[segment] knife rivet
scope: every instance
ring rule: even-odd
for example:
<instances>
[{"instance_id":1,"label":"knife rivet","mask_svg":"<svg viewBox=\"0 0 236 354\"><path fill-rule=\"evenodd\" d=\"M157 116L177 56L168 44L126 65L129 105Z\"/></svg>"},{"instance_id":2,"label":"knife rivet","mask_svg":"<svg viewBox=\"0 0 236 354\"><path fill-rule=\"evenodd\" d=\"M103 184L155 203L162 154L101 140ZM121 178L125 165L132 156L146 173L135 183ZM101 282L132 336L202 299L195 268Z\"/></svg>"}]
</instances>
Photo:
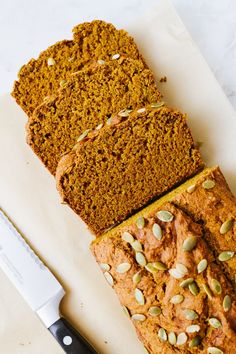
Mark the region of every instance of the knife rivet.
<instances>
[{"instance_id":1,"label":"knife rivet","mask_svg":"<svg viewBox=\"0 0 236 354\"><path fill-rule=\"evenodd\" d=\"M67 345L68 346L72 344L72 338L69 336L65 336L63 339L64 346L65 345Z\"/></svg>"}]
</instances>

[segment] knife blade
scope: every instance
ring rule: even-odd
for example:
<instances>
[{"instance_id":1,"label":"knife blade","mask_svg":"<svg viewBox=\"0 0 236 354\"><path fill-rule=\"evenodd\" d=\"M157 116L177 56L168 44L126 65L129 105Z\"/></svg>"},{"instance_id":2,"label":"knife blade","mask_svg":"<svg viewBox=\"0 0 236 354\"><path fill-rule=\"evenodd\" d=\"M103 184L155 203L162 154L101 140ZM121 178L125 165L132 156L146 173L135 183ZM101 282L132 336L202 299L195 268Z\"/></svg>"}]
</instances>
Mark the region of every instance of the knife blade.
<instances>
[{"instance_id":1,"label":"knife blade","mask_svg":"<svg viewBox=\"0 0 236 354\"><path fill-rule=\"evenodd\" d=\"M96 354L95 349L61 316L59 309L61 301L65 294L65 292L61 284L35 253L3 211L4 210L0 209L0 267L14 285L31 308L39 317L46 327L56 339L66 353L71 354Z\"/></svg>"}]
</instances>

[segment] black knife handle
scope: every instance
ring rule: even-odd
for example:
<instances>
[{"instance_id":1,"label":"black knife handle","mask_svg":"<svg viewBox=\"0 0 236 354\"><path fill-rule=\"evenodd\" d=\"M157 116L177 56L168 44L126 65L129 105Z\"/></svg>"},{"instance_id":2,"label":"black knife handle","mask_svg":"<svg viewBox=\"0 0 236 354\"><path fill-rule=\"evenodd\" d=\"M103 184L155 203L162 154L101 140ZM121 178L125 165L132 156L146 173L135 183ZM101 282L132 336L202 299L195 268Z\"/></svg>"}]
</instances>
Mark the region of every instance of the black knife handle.
<instances>
[{"instance_id":1,"label":"black knife handle","mask_svg":"<svg viewBox=\"0 0 236 354\"><path fill-rule=\"evenodd\" d=\"M60 345L67 354L98 354L88 342L63 318L61 318L58 320L48 328L51 333L59 343Z\"/></svg>"}]
</instances>

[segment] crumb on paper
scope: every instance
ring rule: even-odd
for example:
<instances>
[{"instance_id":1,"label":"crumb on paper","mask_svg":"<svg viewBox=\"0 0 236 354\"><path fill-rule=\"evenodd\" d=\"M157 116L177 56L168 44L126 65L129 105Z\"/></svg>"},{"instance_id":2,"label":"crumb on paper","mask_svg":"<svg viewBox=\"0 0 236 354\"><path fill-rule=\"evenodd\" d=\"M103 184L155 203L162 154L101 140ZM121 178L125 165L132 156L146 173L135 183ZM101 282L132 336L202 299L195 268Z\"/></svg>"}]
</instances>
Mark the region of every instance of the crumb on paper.
<instances>
[{"instance_id":1,"label":"crumb on paper","mask_svg":"<svg viewBox=\"0 0 236 354\"><path fill-rule=\"evenodd\" d=\"M109 343L105 340L104 343L107 344Z\"/></svg>"},{"instance_id":2,"label":"crumb on paper","mask_svg":"<svg viewBox=\"0 0 236 354\"><path fill-rule=\"evenodd\" d=\"M162 83L165 82L163 83L167 82L167 78L168 77L164 76L162 77L161 77L159 81L161 82L159 83Z\"/></svg>"}]
</instances>

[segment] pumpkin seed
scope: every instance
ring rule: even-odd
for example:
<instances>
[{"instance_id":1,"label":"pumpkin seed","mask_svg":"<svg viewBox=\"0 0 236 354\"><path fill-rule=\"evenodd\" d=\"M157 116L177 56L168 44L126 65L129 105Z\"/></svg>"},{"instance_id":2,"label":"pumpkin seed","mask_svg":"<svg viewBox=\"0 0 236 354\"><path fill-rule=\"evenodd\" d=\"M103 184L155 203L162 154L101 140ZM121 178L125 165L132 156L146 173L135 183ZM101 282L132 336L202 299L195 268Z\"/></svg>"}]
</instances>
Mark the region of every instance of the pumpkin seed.
<instances>
[{"instance_id":1,"label":"pumpkin seed","mask_svg":"<svg viewBox=\"0 0 236 354\"><path fill-rule=\"evenodd\" d=\"M56 63L54 59L50 57L49 59L48 57L47 64L48 66L52 66L56 64L54 63Z\"/></svg>"},{"instance_id":2,"label":"pumpkin seed","mask_svg":"<svg viewBox=\"0 0 236 354\"><path fill-rule=\"evenodd\" d=\"M152 263L153 267L160 271L164 271L167 270L167 266L163 263L159 261L155 262Z\"/></svg>"},{"instance_id":3,"label":"pumpkin seed","mask_svg":"<svg viewBox=\"0 0 236 354\"><path fill-rule=\"evenodd\" d=\"M223 354L223 351L216 347L208 347L207 352L210 354Z\"/></svg>"},{"instance_id":4,"label":"pumpkin seed","mask_svg":"<svg viewBox=\"0 0 236 354\"><path fill-rule=\"evenodd\" d=\"M193 236L190 236L184 240L183 245L183 247L182 245L184 251L192 251L195 247L197 243L198 239L197 241L197 237Z\"/></svg>"},{"instance_id":5,"label":"pumpkin seed","mask_svg":"<svg viewBox=\"0 0 236 354\"><path fill-rule=\"evenodd\" d=\"M152 272L150 273L154 273L158 271L158 269L152 264L154 263L148 263L145 267L147 271Z\"/></svg>"},{"instance_id":6,"label":"pumpkin seed","mask_svg":"<svg viewBox=\"0 0 236 354\"><path fill-rule=\"evenodd\" d=\"M214 188L215 184L216 183L212 180L208 180L210 179L206 180L202 183L202 187L205 189L210 189Z\"/></svg>"},{"instance_id":7,"label":"pumpkin seed","mask_svg":"<svg viewBox=\"0 0 236 354\"><path fill-rule=\"evenodd\" d=\"M211 287L214 293L219 294L221 294L222 290L221 285L218 280L214 279L212 279L211 283Z\"/></svg>"},{"instance_id":8,"label":"pumpkin seed","mask_svg":"<svg viewBox=\"0 0 236 354\"><path fill-rule=\"evenodd\" d=\"M131 243L132 248L137 252L142 252L143 248L142 247L142 243L141 245L140 241L136 240L135 241Z\"/></svg>"},{"instance_id":9,"label":"pumpkin seed","mask_svg":"<svg viewBox=\"0 0 236 354\"><path fill-rule=\"evenodd\" d=\"M118 116L123 117L128 117L129 115L132 111L131 109L123 109L125 110L121 110L118 114Z\"/></svg>"},{"instance_id":10,"label":"pumpkin seed","mask_svg":"<svg viewBox=\"0 0 236 354\"><path fill-rule=\"evenodd\" d=\"M180 287L184 288L188 286L195 281L194 280L193 278L188 278L186 279L180 283Z\"/></svg>"},{"instance_id":11,"label":"pumpkin seed","mask_svg":"<svg viewBox=\"0 0 236 354\"><path fill-rule=\"evenodd\" d=\"M193 338L189 343L189 347L192 348L198 346L201 342L201 337L199 336L197 336Z\"/></svg>"},{"instance_id":12,"label":"pumpkin seed","mask_svg":"<svg viewBox=\"0 0 236 354\"><path fill-rule=\"evenodd\" d=\"M194 320L198 318L198 314L193 310L188 309L184 310L184 315L187 320Z\"/></svg>"},{"instance_id":13,"label":"pumpkin seed","mask_svg":"<svg viewBox=\"0 0 236 354\"><path fill-rule=\"evenodd\" d=\"M124 262L124 263L119 264L116 269L117 272L122 274L127 272L131 267L131 264L129 263Z\"/></svg>"},{"instance_id":14,"label":"pumpkin seed","mask_svg":"<svg viewBox=\"0 0 236 354\"><path fill-rule=\"evenodd\" d=\"M188 287L191 293L195 296L197 296L199 292L199 289L195 281L191 283L191 285L190 283Z\"/></svg>"},{"instance_id":15,"label":"pumpkin seed","mask_svg":"<svg viewBox=\"0 0 236 354\"><path fill-rule=\"evenodd\" d=\"M187 334L183 332L181 333L177 336L177 340L176 344L178 345L182 345L186 343L188 339L187 335L185 335Z\"/></svg>"},{"instance_id":16,"label":"pumpkin seed","mask_svg":"<svg viewBox=\"0 0 236 354\"><path fill-rule=\"evenodd\" d=\"M208 263L206 259L203 259L198 263L197 268L199 274L203 272L207 267Z\"/></svg>"},{"instance_id":17,"label":"pumpkin seed","mask_svg":"<svg viewBox=\"0 0 236 354\"><path fill-rule=\"evenodd\" d=\"M150 315L154 317L155 316L156 316L160 315L162 311L160 307L156 306L151 306L153 307L150 307L148 311Z\"/></svg>"},{"instance_id":18,"label":"pumpkin seed","mask_svg":"<svg viewBox=\"0 0 236 354\"><path fill-rule=\"evenodd\" d=\"M212 327L217 329L221 327L222 325L220 321L216 318L210 318L209 321L209 323Z\"/></svg>"},{"instance_id":19,"label":"pumpkin seed","mask_svg":"<svg viewBox=\"0 0 236 354\"><path fill-rule=\"evenodd\" d=\"M207 284L203 284L203 289L210 299L212 299L213 295L211 291L211 290Z\"/></svg>"},{"instance_id":20,"label":"pumpkin seed","mask_svg":"<svg viewBox=\"0 0 236 354\"><path fill-rule=\"evenodd\" d=\"M165 105L165 102L153 102L151 105L152 108L159 108Z\"/></svg>"},{"instance_id":21,"label":"pumpkin seed","mask_svg":"<svg viewBox=\"0 0 236 354\"><path fill-rule=\"evenodd\" d=\"M145 303L145 298L142 291L140 289L136 288L134 294L135 292L135 298L137 302L141 305L144 305Z\"/></svg>"},{"instance_id":22,"label":"pumpkin seed","mask_svg":"<svg viewBox=\"0 0 236 354\"><path fill-rule=\"evenodd\" d=\"M126 306L122 306L123 311L125 315L129 318L130 318L130 314L129 310Z\"/></svg>"},{"instance_id":23,"label":"pumpkin seed","mask_svg":"<svg viewBox=\"0 0 236 354\"><path fill-rule=\"evenodd\" d=\"M145 256L140 252L136 252L136 253L135 257L138 264L142 266L145 266L147 263Z\"/></svg>"},{"instance_id":24,"label":"pumpkin seed","mask_svg":"<svg viewBox=\"0 0 236 354\"><path fill-rule=\"evenodd\" d=\"M168 335L168 340L171 345L175 345L177 341L176 334L174 332L170 332Z\"/></svg>"},{"instance_id":25,"label":"pumpkin seed","mask_svg":"<svg viewBox=\"0 0 236 354\"><path fill-rule=\"evenodd\" d=\"M134 242L134 238L129 232L125 231L122 235L122 239L128 243L130 243Z\"/></svg>"},{"instance_id":26,"label":"pumpkin seed","mask_svg":"<svg viewBox=\"0 0 236 354\"><path fill-rule=\"evenodd\" d=\"M88 129L86 130L78 137L77 142L79 142L83 140L88 134L90 130Z\"/></svg>"},{"instance_id":27,"label":"pumpkin seed","mask_svg":"<svg viewBox=\"0 0 236 354\"><path fill-rule=\"evenodd\" d=\"M190 185L187 189L186 191L190 194L194 192L196 188L196 187L195 183L194 185Z\"/></svg>"},{"instance_id":28,"label":"pumpkin seed","mask_svg":"<svg viewBox=\"0 0 236 354\"><path fill-rule=\"evenodd\" d=\"M180 272L185 275L188 274L188 270L186 266L185 265L181 263L177 263L176 265L176 269Z\"/></svg>"},{"instance_id":29,"label":"pumpkin seed","mask_svg":"<svg viewBox=\"0 0 236 354\"><path fill-rule=\"evenodd\" d=\"M187 327L186 330L187 333L193 333L201 331L200 330L200 326L198 325L191 325Z\"/></svg>"},{"instance_id":30,"label":"pumpkin seed","mask_svg":"<svg viewBox=\"0 0 236 354\"><path fill-rule=\"evenodd\" d=\"M227 261L231 259L234 255L234 252L232 251L225 251L221 253L220 254L218 257L219 260L223 262L223 261Z\"/></svg>"},{"instance_id":31,"label":"pumpkin seed","mask_svg":"<svg viewBox=\"0 0 236 354\"><path fill-rule=\"evenodd\" d=\"M147 110L145 108L141 108L137 110L137 113L141 113L140 114L145 112Z\"/></svg>"},{"instance_id":32,"label":"pumpkin seed","mask_svg":"<svg viewBox=\"0 0 236 354\"><path fill-rule=\"evenodd\" d=\"M167 334L164 328L160 328L158 332L158 337L159 337L161 341L167 341Z\"/></svg>"},{"instance_id":33,"label":"pumpkin seed","mask_svg":"<svg viewBox=\"0 0 236 354\"><path fill-rule=\"evenodd\" d=\"M100 268L105 271L109 271L111 267L110 266L109 264L105 263L100 263Z\"/></svg>"},{"instance_id":34,"label":"pumpkin seed","mask_svg":"<svg viewBox=\"0 0 236 354\"><path fill-rule=\"evenodd\" d=\"M220 233L223 234L224 234L231 230L233 226L234 222L232 219L228 219L230 220L226 220L221 226L220 229Z\"/></svg>"},{"instance_id":35,"label":"pumpkin seed","mask_svg":"<svg viewBox=\"0 0 236 354\"><path fill-rule=\"evenodd\" d=\"M138 229L143 229L145 225L145 220L143 216L140 216L136 221L136 225Z\"/></svg>"},{"instance_id":36,"label":"pumpkin seed","mask_svg":"<svg viewBox=\"0 0 236 354\"><path fill-rule=\"evenodd\" d=\"M97 63L100 65L104 65L105 63L105 61L101 59L97 60Z\"/></svg>"},{"instance_id":37,"label":"pumpkin seed","mask_svg":"<svg viewBox=\"0 0 236 354\"><path fill-rule=\"evenodd\" d=\"M223 308L225 312L229 311L232 305L232 300L230 296L228 295L226 295L223 300Z\"/></svg>"},{"instance_id":38,"label":"pumpkin seed","mask_svg":"<svg viewBox=\"0 0 236 354\"><path fill-rule=\"evenodd\" d=\"M173 214L168 211L164 210L160 210L162 211L158 211L156 215L159 220L165 222L170 222L172 221L174 217Z\"/></svg>"},{"instance_id":39,"label":"pumpkin seed","mask_svg":"<svg viewBox=\"0 0 236 354\"><path fill-rule=\"evenodd\" d=\"M110 285L113 286L114 285L114 281L112 275L108 272L107 271L103 273L105 278Z\"/></svg>"},{"instance_id":40,"label":"pumpkin seed","mask_svg":"<svg viewBox=\"0 0 236 354\"><path fill-rule=\"evenodd\" d=\"M103 127L103 123L99 124L95 129L95 130L99 130Z\"/></svg>"},{"instance_id":41,"label":"pumpkin seed","mask_svg":"<svg viewBox=\"0 0 236 354\"><path fill-rule=\"evenodd\" d=\"M141 322L146 320L146 316L142 314L133 314L131 318L136 321L141 321Z\"/></svg>"},{"instance_id":42,"label":"pumpkin seed","mask_svg":"<svg viewBox=\"0 0 236 354\"><path fill-rule=\"evenodd\" d=\"M174 304L179 304L183 302L184 298L184 296L180 294L176 294L178 295L174 295L170 300L171 303Z\"/></svg>"},{"instance_id":43,"label":"pumpkin seed","mask_svg":"<svg viewBox=\"0 0 236 354\"><path fill-rule=\"evenodd\" d=\"M140 272L138 272L134 274L132 279L134 284L138 285L137 284L141 281L141 276Z\"/></svg>"},{"instance_id":44,"label":"pumpkin seed","mask_svg":"<svg viewBox=\"0 0 236 354\"><path fill-rule=\"evenodd\" d=\"M154 235L156 239L161 240L162 236L162 231L160 225L156 223L154 223L152 229L153 235Z\"/></svg>"},{"instance_id":45,"label":"pumpkin seed","mask_svg":"<svg viewBox=\"0 0 236 354\"><path fill-rule=\"evenodd\" d=\"M61 80L60 83L60 87L63 88L66 86L67 82L66 80Z\"/></svg>"},{"instance_id":46,"label":"pumpkin seed","mask_svg":"<svg viewBox=\"0 0 236 354\"><path fill-rule=\"evenodd\" d=\"M118 53L117 53L113 55L111 59L114 60L115 60L120 58L120 54Z\"/></svg>"},{"instance_id":47,"label":"pumpkin seed","mask_svg":"<svg viewBox=\"0 0 236 354\"><path fill-rule=\"evenodd\" d=\"M176 269L177 268L173 268L169 270L169 274L176 279L180 279L184 277L186 275L184 274Z\"/></svg>"}]
</instances>

